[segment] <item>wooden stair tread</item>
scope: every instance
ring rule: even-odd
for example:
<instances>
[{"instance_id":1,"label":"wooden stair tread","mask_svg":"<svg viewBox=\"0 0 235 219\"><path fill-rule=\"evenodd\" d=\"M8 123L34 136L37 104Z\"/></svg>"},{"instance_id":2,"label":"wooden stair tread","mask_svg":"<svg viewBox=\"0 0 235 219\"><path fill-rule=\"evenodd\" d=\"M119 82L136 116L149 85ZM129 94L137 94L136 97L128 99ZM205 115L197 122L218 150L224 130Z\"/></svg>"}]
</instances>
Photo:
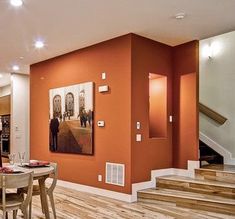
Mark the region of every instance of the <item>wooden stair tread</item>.
<instances>
[{"instance_id":1,"label":"wooden stair tread","mask_svg":"<svg viewBox=\"0 0 235 219\"><path fill-rule=\"evenodd\" d=\"M235 184L231 183L216 181L203 179L199 179L187 177L174 175L171 175L167 176L157 177L157 179L161 179L175 181L185 182L197 184L209 185L223 187L235 189Z\"/></svg>"},{"instance_id":2,"label":"wooden stair tread","mask_svg":"<svg viewBox=\"0 0 235 219\"><path fill-rule=\"evenodd\" d=\"M138 193L141 197L141 194L158 195L169 197L181 198L183 199L199 201L198 200L205 202L208 202L222 204L231 205L235 207L235 200L227 198L211 195L197 193L191 192L182 191L170 189L154 188L153 189L149 189L138 191Z\"/></svg>"},{"instance_id":3,"label":"wooden stair tread","mask_svg":"<svg viewBox=\"0 0 235 219\"><path fill-rule=\"evenodd\" d=\"M199 170L201 169L202 170L219 171L219 172L234 173L235 175L235 165L230 165L210 164L211 165L206 165L201 167Z\"/></svg>"}]
</instances>

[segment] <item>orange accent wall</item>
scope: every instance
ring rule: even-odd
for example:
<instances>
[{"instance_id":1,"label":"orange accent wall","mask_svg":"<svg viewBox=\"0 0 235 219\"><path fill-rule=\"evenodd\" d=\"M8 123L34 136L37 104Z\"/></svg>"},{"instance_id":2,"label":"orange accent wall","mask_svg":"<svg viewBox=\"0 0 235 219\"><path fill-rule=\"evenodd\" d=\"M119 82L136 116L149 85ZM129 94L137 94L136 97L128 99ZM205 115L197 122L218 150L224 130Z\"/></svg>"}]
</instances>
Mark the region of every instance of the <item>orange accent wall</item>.
<instances>
[{"instance_id":1,"label":"orange accent wall","mask_svg":"<svg viewBox=\"0 0 235 219\"><path fill-rule=\"evenodd\" d=\"M131 184L150 180L151 170L156 169L175 167L185 168L187 160L198 160L198 117L197 113L198 89L198 41L192 42L175 48L134 34L129 34L124 36L113 39L48 60L31 66L30 79L30 147L31 159L39 159L53 161L59 163L59 179L125 193L131 193ZM105 120L105 128L99 128L95 125L94 134L94 156L88 156L72 154L53 153L49 151L49 129L48 125L49 111L49 89L89 81L93 81L95 85L94 110L94 124L99 120ZM167 136L163 138L149 138L149 73L155 73L167 77L167 117L174 115L174 122L170 123L167 119ZM125 164L126 171L124 187L105 184L105 162L115 162ZM108 84L111 90L104 94L98 93L98 86ZM136 134L142 134L142 142L135 142ZM101 72L106 72L108 77L105 81L101 79ZM137 131L136 126L137 121L141 122L141 129ZM98 174L103 175L103 182L98 182Z\"/></svg>"},{"instance_id":2,"label":"orange accent wall","mask_svg":"<svg viewBox=\"0 0 235 219\"><path fill-rule=\"evenodd\" d=\"M146 38L135 35L132 35L132 65L131 92L132 90L131 99L132 108L131 113L131 126L132 130L131 137L132 154L131 158L132 166L132 183L135 183L150 180L150 176L151 170L172 167L172 123L167 123L167 138L149 138L149 73L153 73L166 76L167 78L167 115L172 115L172 47L157 42ZM136 134L138 133L142 134L142 142L136 142ZM136 123L137 121L141 122L141 130L136 130Z\"/></svg>"},{"instance_id":3,"label":"orange accent wall","mask_svg":"<svg viewBox=\"0 0 235 219\"><path fill-rule=\"evenodd\" d=\"M160 137L166 137L167 135L167 83L167 78L165 77L160 77L156 79L150 79L149 82L149 137L153 138Z\"/></svg>"},{"instance_id":4,"label":"orange accent wall","mask_svg":"<svg viewBox=\"0 0 235 219\"><path fill-rule=\"evenodd\" d=\"M187 160L198 160L199 142L199 117L198 106L199 98L198 83L199 49L199 45L198 41L193 41L182 45L176 46L173 51L173 64L174 72L173 95L174 95L173 102L174 121L173 126L173 166L179 168L187 168Z\"/></svg>"},{"instance_id":5,"label":"orange accent wall","mask_svg":"<svg viewBox=\"0 0 235 219\"><path fill-rule=\"evenodd\" d=\"M126 193L131 193L131 165L130 161L131 153L130 129L131 97L131 35L128 35L111 40L51 59L31 66L30 81L30 107L31 111L30 118L30 155L31 159L39 159L57 162L59 167L59 179L87 185ZM94 136L94 156L88 156L73 154L51 153L49 150L49 129L48 125L49 111L49 89L79 83L91 81L95 82L94 113L95 116L94 121L96 125L98 120L105 120L105 128L99 128L95 125ZM114 186L104 183L105 179L105 161L122 163L126 165L125 187ZM109 93L105 94L98 93L98 85L108 84L111 89ZM107 72L107 78L104 82L101 78L101 72ZM103 182L98 182L98 174L102 174L103 178ZM43 76L44 80L40 80Z\"/></svg>"}]
</instances>

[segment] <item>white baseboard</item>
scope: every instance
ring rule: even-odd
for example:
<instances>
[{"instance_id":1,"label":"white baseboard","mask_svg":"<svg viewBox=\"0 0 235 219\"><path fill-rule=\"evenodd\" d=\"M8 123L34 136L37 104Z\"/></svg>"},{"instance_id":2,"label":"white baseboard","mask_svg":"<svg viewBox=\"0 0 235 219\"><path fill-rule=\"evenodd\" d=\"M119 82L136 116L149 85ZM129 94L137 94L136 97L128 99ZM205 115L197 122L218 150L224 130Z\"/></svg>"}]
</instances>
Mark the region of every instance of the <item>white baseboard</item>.
<instances>
[{"instance_id":1,"label":"white baseboard","mask_svg":"<svg viewBox=\"0 0 235 219\"><path fill-rule=\"evenodd\" d=\"M201 168L200 167L200 161L196 161L188 160L188 171L187 169L188 173L188 176L194 178L195 176L195 169ZM180 173L179 175L181 175Z\"/></svg>"},{"instance_id":2,"label":"white baseboard","mask_svg":"<svg viewBox=\"0 0 235 219\"><path fill-rule=\"evenodd\" d=\"M77 191L89 193L115 199L126 202L136 202L137 200L137 192L144 189L152 188L156 187L156 177L158 177L166 175L175 175L188 176L192 176L192 171L194 171L194 169L199 167L199 162L197 161L188 161L188 169L186 170L182 169L170 168L165 169L153 170L151 172L151 180L149 181L137 183L132 184L132 194L127 194L108 190L94 187L75 183L72 183L67 181L59 180L57 181L57 185L65 188L72 189L76 190Z\"/></svg>"},{"instance_id":3,"label":"white baseboard","mask_svg":"<svg viewBox=\"0 0 235 219\"><path fill-rule=\"evenodd\" d=\"M165 169L153 170L151 172L151 180L153 183L153 187L157 186L156 185L156 178L162 176L170 175L174 175L175 173L174 174L175 169L173 168L169 168Z\"/></svg>"},{"instance_id":4,"label":"white baseboard","mask_svg":"<svg viewBox=\"0 0 235 219\"><path fill-rule=\"evenodd\" d=\"M203 133L201 131L199 134L199 139L209 146L218 153L224 157L224 164L228 164L235 165L235 158L232 157L232 153L230 152L222 146L213 140L211 139Z\"/></svg>"},{"instance_id":5,"label":"white baseboard","mask_svg":"<svg viewBox=\"0 0 235 219\"><path fill-rule=\"evenodd\" d=\"M132 184L132 196L131 200L132 202L136 202L137 200L137 193L138 191L150 188L154 188L156 185L156 177L167 175L173 175L174 171L174 169L172 168L168 168L166 169L152 170L151 173L151 181L149 181L137 183Z\"/></svg>"},{"instance_id":6,"label":"white baseboard","mask_svg":"<svg viewBox=\"0 0 235 219\"><path fill-rule=\"evenodd\" d=\"M137 200L137 193L138 191L150 188L153 188L154 186L154 184L152 180L150 181L149 181L137 183L132 184L132 189L131 202L136 202Z\"/></svg>"},{"instance_id":7,"label":"white baseboard","mask_svg":"<svg viewBox=\"0 0 235 219\"><path fill-rule=\"evenodd\" d=\"M194 177L194 169L199 168L200 164L199 161L190 161L189 159L188 164L188 169L169 168L165 169L153 170L151 172L151 181L144 182L133 184L132 185L132 202L138 201L137 200L137 192L144 189L152 188L156 187L156 178L161 176L172 175L176 175L190 177Z\"/></svg>"},{"instance_id":8,"label":"white baseboard","mask_svg":"<svg viewBox=\"0 0 235 219\"><path fill-rule=\"evenodd\" d=\"M90 186L88 186L80 184L68 182L69 181L58 180L57 183L57 185L65 188L72 189L76 190L77 191L89 193L115 199L122 201L128 202L132 202L132 195L108 190L94 187Z\"/></svg>"}]
</instances>

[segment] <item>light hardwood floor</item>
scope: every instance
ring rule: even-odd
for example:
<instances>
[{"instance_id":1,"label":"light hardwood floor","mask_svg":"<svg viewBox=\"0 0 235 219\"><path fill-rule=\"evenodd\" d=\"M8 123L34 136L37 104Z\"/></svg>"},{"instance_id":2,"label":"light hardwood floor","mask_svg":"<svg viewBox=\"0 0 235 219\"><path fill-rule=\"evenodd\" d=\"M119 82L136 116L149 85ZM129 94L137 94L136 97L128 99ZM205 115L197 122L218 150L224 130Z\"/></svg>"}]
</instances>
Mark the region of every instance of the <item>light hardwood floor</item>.
<instances>
[{"instance_id":1,"label":"light hardwood floor","mask_svg":"<svg viewBox=\"0 0 235 219\"><path fill-rule=\"evenodd\" d=\"M235 173L235 165L231 165L219 164L209 164L211 165L206 165L201 168L206 169L208 169L222 171L233 173Z\"/></svg>"},{"instance_id":2,"label":"light hardwood floor","mask_svg":"<svg viewBox=\"0 0 235 219\"><path fill-rule=\"evenodd\" d=\"M105 219L137 219L141 218L152 219L173 219L171 218L181 219L235 219L235 217L226 215L220 214L197 210L193 210L184 208L176 207L174 204L165 202L158 201L153 204L149 203L126 203L103 197L89 194L59 187L57 187L55 191L55 200L57 212L57 218L60 219ZM33 197L33 219L43 219L44 217L41 211L40 201L38 197ZM23 218L21 212L19 212L17 219ZM13 215L9 215L9 219L11 219ZM51 219L53 217L51 211ZM1 211L0 213L0 219L1 217Z\"/></svg>"}]
</instances>

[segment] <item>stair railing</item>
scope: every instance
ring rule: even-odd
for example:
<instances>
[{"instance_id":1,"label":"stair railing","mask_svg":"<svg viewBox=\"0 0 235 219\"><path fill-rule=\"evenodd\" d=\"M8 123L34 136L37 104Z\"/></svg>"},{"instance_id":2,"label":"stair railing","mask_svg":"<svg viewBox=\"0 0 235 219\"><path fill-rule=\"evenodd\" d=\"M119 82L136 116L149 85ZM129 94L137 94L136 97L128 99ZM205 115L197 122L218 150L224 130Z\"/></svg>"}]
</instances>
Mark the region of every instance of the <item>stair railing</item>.
<instances>
[{"instance_id":1,"label":"stair railing","mask_svg":"<svg viewBox=\"0 0 235 219\"><path fill-rule=\"evenodd\" d=\"M227 120L227 118L226 118L220 114L216 112L208 107L201 103L199 103L199 112L203 113L204 114L210 118L211 119L218 123L218 124L223 125Z\"/></svg>"}]
</instances>

